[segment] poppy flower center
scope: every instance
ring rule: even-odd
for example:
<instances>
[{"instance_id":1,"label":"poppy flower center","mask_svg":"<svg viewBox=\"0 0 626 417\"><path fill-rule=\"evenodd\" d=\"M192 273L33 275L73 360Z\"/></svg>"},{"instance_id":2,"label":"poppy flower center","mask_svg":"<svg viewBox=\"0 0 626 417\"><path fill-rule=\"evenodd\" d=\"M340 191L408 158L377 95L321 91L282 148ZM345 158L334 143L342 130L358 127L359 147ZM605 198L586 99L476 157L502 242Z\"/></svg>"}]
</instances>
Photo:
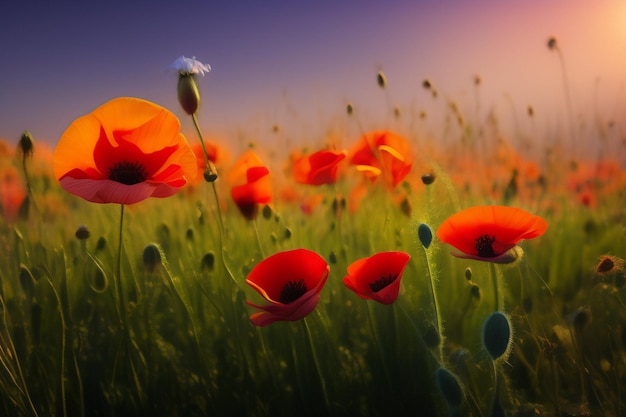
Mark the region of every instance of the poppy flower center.
<instances>
[{"instance_id":1,"label":"poppy flower center","mask_svg":"<svg viewBox=\"0 0 626 417\"><path fill-rule=\"evenodd\" d=\"M289 281L280 292L279 302L284 304L288 304L296 300L306 293L307 289L306 286L305 281L301 279L302 280L296 281Z\"/></svg>"},{"instance_id":2,"label":"poppy flower center","mask_svg":"<svg viewBox=\"0 0 626 417\"><path fill-rule=\"evenodd\" d=\"M480 257L487 258L495 257L498 255L494 251L492 245L495 240L495 236L484 235L476 239L476 243L475 247Z\"/></svg>"},{"instance_id":3,"label":"poppy flower center","mask_svg":"<svg viewBox=\"0 0 626 417\"><path fill-rule=\"evenodd\" d=\"M389 274L388 276L384 276L374 282L369 284L370 287L373 292L378 292L393 282L397 277L397 275Z\"/></svg>"},{"instance_id":4,"label":"poppy flower center","mask_svg":"<svg viewBox=\"0 0 626 417\"><path fill-rule=\"evenodd\" d=\"M146 180L148 176L142 164L137 162L131 162L123 161L121 162L117 162L113 167L109 168L109 179L126 185L132 185L140 183Z\"/></svg>"}]
</instances>

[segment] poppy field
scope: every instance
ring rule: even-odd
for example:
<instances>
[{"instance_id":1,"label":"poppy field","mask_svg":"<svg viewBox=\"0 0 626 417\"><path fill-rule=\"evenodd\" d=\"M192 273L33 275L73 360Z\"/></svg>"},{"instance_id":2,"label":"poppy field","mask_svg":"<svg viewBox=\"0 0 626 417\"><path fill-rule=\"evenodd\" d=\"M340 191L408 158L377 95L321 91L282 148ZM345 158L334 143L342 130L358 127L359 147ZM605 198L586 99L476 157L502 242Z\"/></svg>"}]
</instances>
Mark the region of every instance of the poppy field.
<instances>
[{"instance_id":1,"label":"poppy field","mask_svg":"<svg viewBox=\"0 0 626 417\"><path fill-rule=\"evenodd\" d=\"M423 131L429 115L391 108L388 125L363 130L358 103L346 105L344 129L318 141L279 152L267 146L276 131L238 147L204 135L197 111L202 102L199 81L211 67L183 56L173 63L180 109L168 109L140 98L119 96L77 115L52 149L25 132L17 142L0 142L0 415L15 416L484 416L620 416L626 414L626 262L626 181L622 121L606 121L608 131L578 131L575 137L590 137L602 144L600 151L579 153L566 132L558 139L537 131L532 137L505 137L494 116L477 125L460 104L437 95L434 85L426 79L420 87L448 114L440 134L459 138L439 141ZM182 134L179 116L189 118L195 129L192 134ZM371 86L385 91L386 79L381 71ZM529 125L537 117L529 107Z\"/></svg>"}]
</instances>

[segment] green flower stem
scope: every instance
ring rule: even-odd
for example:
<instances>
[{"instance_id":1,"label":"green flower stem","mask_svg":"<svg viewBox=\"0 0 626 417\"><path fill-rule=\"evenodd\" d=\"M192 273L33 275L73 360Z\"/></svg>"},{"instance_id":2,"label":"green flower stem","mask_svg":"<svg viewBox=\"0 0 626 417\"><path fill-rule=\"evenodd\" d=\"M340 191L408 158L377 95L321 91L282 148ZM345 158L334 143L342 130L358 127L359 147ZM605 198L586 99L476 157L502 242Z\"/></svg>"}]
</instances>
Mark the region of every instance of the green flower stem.
<instances>
[{"instance_id":1,"label":"green flower stem","mask_svg":"<svg viewBox=\"0 0 626 417\"><path fill-rule=\"evenodd\" d=\"M253 225L257 243L259 251L260 254L262 259L265 259L265 255L262 246L259 230L257 219L255 218L253 221Z\"/></svg>"},{"instance_id":2,"label":"green flower stem","mask_svg":"<svg viewBox=\"0 0 626 417\"><path fill-rule=\"evenodd\" d=\"M220 252L222 263L227 273L234 283L240 288L242 287L235 278L233 273L226 262L224 242L224 231L225 229L219 202L219 198L216 186L214 181L211 182L214 198L216 202L216 208L219 226ZM209 162L208 155L197 117L195 112L191 116L202 147L203 153L205 160L205 166L209 167Z\"/></svg>"},{"instance_id":3,"label":"green flower stem","mask_svg":"<svg viewBox=\"0 0 626 417\"><path fill-rule=\"evenodd\" d=\"M24 178L26 185L27 191L27 195L29 199L29 201L33 206L36 211L37 207L32 190L30 176L27 167L27 156L25 153L22 159L22 166L24 174Z\"/></svg>"},{"instance_id":4,"label":"green flower stem","mask_svg":"<svg viewBox=\"0 0 626 417\"><path fill-rule=\"evenodd\" d=\"M493 285L495 305L495 311L500 311L504 308L503 293L502 287L503 283L503 277L501 269L497 267L493 262L490 262L490 271Z\"/></svg>"},{"instance_id":5,"label":"green flower stem","mask_svg":"<svg viewBox=\"0 0 626 417\"><path fill-rule=\"evenodd\" d=\"M194 125L194 126L198 134L202 149L205 160L205 166L208 166L209 161L208 154L202 134L200 129L199 124L196 113L194 113L191 115Z\"/></svg>"},{"instance_id":6,"label":"green flower stem","mask_svg":"<svg viewBox=\"0 0 626 417\"><path fill-rule=\"evenodd\" d=\"M322 370L317 351L311 331L306 316L301 321L306 332L308 338L308 342L311 352L313 361L315 365L318 375L327 411L330 413L331 411L326 381L322 373Z\"/></svg>"},{"instance_id":7,"label":"green flower stem","mask_svg":"<svg viewBox=\"0 0 626 417\"><path fill-rule=\"evenodd\" d=\"M123 228L125 205L121 203L120 208L119 239L118 244L118 250L115 269L115 277L114 281L119 315L120 313L120 319L122 323L122 327L125 328L127 324L127 309L121 274L121 261L123 249Z\"/></svg>"},{"instance_id":8,"label":"green flower stem","mask_svg":"<svg viewBox=\"0 0 626 417\"><path fill-rule=\"evenodd\" d=\"M368 300L366 302L368 309L368 319L372 334L374 338L374 343L376 346L379 354L388 388L389 388L390 392L393 392L391 381L391 378L388 365L384 351L381 343L381 339L373 318L374 314L372 310L374 304Z\"/></svg>"},{"instance_id":9,"label":"green flower stem","mask_svg":"<svg viewBox=\"0 0 626 417\"><path fill-rule=\"evenodd\" d=\"M426 271L430 287L430 295L434 313L435 323L439 338L438 351L438 357L440 365L444 366L444 355L443 351L444 341L443 325L438 301L436 284L437 278L434 274L431 265L431 260L432 256L424 246L421 246L423 255L427 269Z\"/></svg>"}]
</instances>

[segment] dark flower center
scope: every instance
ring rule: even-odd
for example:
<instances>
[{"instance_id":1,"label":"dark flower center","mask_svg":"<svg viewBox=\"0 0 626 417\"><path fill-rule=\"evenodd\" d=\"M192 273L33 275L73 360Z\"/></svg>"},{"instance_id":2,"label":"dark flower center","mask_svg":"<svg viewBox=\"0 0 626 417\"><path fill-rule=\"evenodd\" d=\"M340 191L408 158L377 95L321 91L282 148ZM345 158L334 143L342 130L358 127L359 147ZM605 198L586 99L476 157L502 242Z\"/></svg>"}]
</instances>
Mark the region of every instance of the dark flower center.
<instances>
[{"instance_id":1,"label":"dark flower center","mask_svg":"<svg viewBox=\"0 0 626 417\"><path fill-rule=\"evenodd\" d=\"M128 162L125 161L121 162L117 162L113 167L109 168L109 179L126 185L133 185L145 181L148 176L142 164L137 162Z\"/></svg>"},{"instance_id":2,"label":"dark flower center","mask_svg":"<svg viewBox=\"0 0 626 417\"><path fill-rule=\"evenodd\" d=\"M476 244L475 246L478 253L478 256L486 258L496 257L498 255L494 251L492 245L495 240L495 236L484 235L476 239Z\"/></svg>"},{"instance_id":3,"label":"dark flower center","mask_svg":"<svg viewBox=\"0 0 626 417\"><path fill-rule=\"evenodd\" d=\"M369 284L372 291L374 292L378 292L393 282L397 277L397 275L389 274L388 276L384 276L374 282Z\"/></svg>"},{"instance_id":4,"label":"dark flower center","mask_svg":"<svg viewBox=\"0 0 626 417\"><path fill-rule=\"evenodd\" d=\"M284 287L281 291L278 301L284 304L288 304L296 300L306 293L307 289L305 281L301 279L302 280L296 281L289 281Z\"/></svg>"}]
</instances>

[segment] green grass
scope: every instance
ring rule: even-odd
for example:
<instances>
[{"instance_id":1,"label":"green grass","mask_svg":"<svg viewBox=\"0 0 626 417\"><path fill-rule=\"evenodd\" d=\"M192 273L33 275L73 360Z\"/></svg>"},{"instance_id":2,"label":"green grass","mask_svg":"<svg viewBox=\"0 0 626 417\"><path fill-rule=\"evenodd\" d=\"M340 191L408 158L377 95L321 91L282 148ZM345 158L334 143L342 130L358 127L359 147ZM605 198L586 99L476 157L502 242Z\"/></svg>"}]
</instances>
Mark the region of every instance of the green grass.
<instances>
[{"instance_id":1,"label":"green grass","mask_svg":"<svg viewBox=\"0 0 626 417\"><path fill-rule=\"evenodd\" d=\"M435 240L425 255L416 232L420 223L427 223L434 232L441 221L460 207L495 202L477 192L461 190L446 178L446 169L439 169L435 183L409 190L410 217L380 187L374 187L355 214L337 214L333 207L334 195L348 196L351 180L341 180L336 189L320 188L327 195L323 204L309 217L292 204L277 201L257 218L258 242L254 224L243 219L229 200L228 191L220 188L220 198L227 202L222 240L212 191L206 183L163 200L153 199L125 208L120 271L117 275L120 207L91 204L64 193L49 178L35 178L32 187L36 204L26 219L0 225L0 414L15 416L162 416L247 415L253 416L334 415L460 415L489 416L494 380L491 358L481 345L482 322L495 310L490 264L451 257L450 248ZM625 411L626 352L625 347L626 291L619 281L593 285L594 268L601 254L625 256L626 241L623 191L611 193L593 209L577 204L564 188L534 200L514 199L509 203L532 211L549 221L546 235L523 243L524 258L514 266L499 266L505 286L505 308L515 331L509 359L497 363L502 405L509 415L566 415L622 415ZM317 252L330 263L331 273L315 312L299 322L278 322L262 329L251 326L246 299L261 303L260 297L244 283L246 275L263 256L300 246ZM341 283L349 263L387 249L405 251L411 255L397 303L387 306L360 299ZM459 377L465 398L460 409L450 412L435 382L435 372L442 365ZM445 342L440 363L428 270L435 278ZM84 223L92 234L81 242L73 234ZM144 264L144 253L160 256L161 262ZM466 268L471 268L471 280L466 279Z\"/></svg>"}]
</instances>

